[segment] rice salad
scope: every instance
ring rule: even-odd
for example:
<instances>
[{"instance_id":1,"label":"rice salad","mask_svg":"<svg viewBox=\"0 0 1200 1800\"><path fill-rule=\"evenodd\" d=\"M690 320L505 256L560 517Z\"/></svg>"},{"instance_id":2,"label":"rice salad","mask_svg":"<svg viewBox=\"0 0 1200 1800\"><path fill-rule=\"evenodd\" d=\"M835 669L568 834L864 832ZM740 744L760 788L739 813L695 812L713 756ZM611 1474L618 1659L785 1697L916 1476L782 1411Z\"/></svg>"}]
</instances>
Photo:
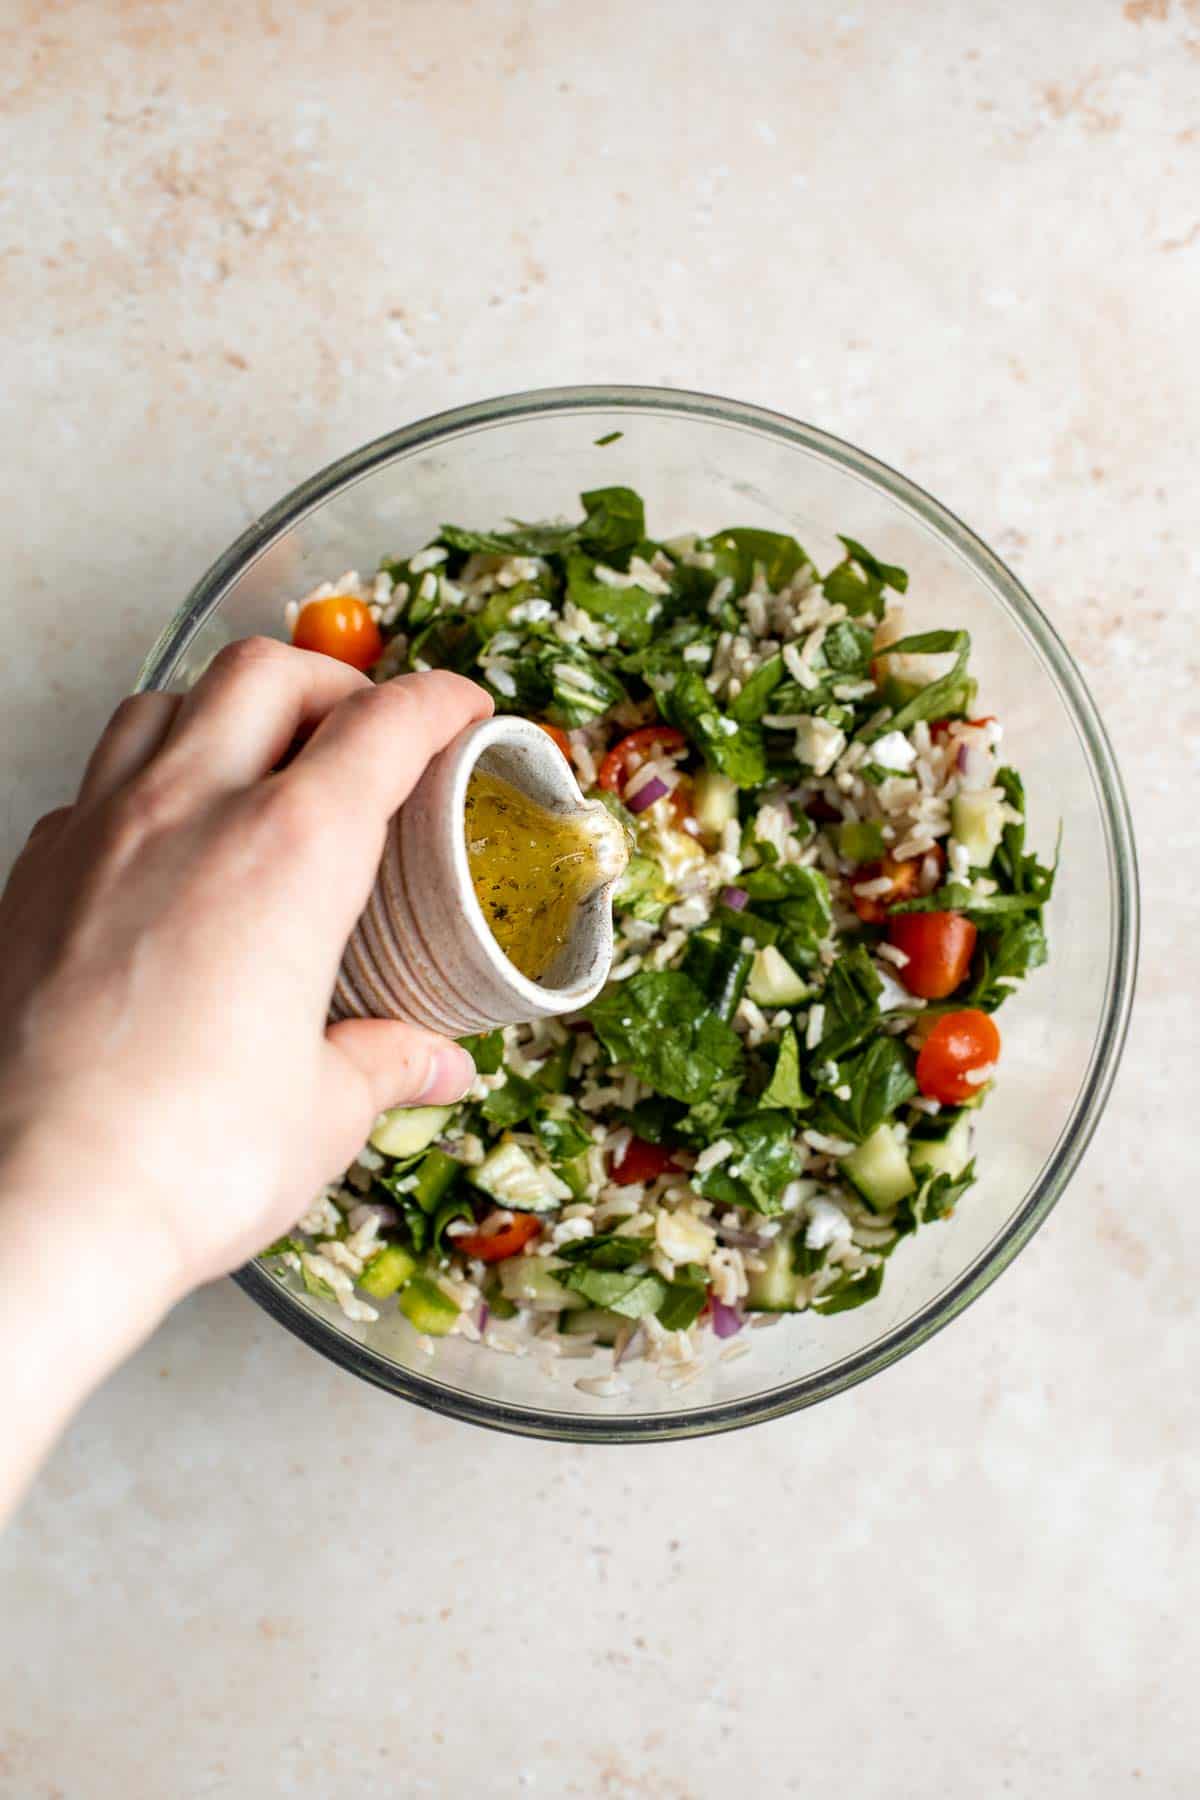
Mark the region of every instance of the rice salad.
<instances>
[{"instance_id":1,"label":"rice salad","mask_svg":"<svg viewBox=\"0 0 1200 1800\"><path fill-rule=\"evenodd\" d=\"M615 955L608 987L578 1018L541 1020L467 1041L479 1074L458 1107L399 1109L383 1116L355 1164L265 1256L360 1322L396 1305L428 1345L451 1332L513 1354L611 1355L612 1371L579 1378L596 1395L624 1392L629 1365L643 1359L674 1383L693 1377L710 1333L726 1357L746 1353L748 1328L801 1312L827 1314L866 1304L880 1291L890 1253L907 1233L948 1219L973 1184L972 1122L995 1077L1001 1044L993 1015L1026 973L1047 958L1043 913L1054 872L1025 848L1023 783L1003 758L1001 722L978 712L967 632L949 628L906 635L901 611L908 576L851 538L824 576L792 536L750 528L651 541L638 494L619 486L582 495L583 521L477 531L445 526L434 543L362 580L352 571L287 609L292 638L369 667L376 679L446 665L484 684L498 708L543 722L569 757L584 793L602 798L628 830L632 855L614 896Z\"/></svg>"}]
</instances>

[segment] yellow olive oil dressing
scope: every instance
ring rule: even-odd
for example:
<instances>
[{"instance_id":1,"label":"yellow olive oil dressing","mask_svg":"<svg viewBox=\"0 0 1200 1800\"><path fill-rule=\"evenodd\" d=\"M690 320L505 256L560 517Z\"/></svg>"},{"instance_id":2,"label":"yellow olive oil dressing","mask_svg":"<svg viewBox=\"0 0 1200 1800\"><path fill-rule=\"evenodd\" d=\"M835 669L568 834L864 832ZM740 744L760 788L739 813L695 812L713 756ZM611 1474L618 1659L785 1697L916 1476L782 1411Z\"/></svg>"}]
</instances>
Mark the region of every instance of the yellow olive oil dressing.
<instances>
[{"instance_id":1,"label":"yellow olive oil dressing","mask_svg":"<svg viewBox=\"0 0 1200 1800\"><path fill-rule=\"evenodd\" d=\"M464 811L465 837L472 884L484 916L500 948L521 973L535 982L544 976L570 936L573 918L581 903L622 869L629 854L620 824L599 808L585 814L563 815L548 810L503 779L477 767L468 783Z\"/></svg>"}]
</instances>

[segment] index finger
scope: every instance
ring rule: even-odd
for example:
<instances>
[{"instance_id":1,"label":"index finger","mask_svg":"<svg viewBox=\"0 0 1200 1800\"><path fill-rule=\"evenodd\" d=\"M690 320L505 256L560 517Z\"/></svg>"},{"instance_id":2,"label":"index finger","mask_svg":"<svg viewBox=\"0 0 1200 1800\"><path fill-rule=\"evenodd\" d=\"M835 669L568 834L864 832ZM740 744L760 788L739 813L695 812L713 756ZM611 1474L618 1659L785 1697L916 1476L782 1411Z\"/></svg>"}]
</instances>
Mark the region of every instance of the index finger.
<instances>
[{"instance_id":1,"label":"index finger","mask_svg":"<svg viewBox=\"0 0 1200 1800\"><path fill-rule=\"evenodd\" d=\"M400 676L342 699L327 715L287 769L275 779L307 792L314 803L334 808L342 818L351 813L381 832L416 784L432 757L469 725L492 715L493 701L482 687L451 671L437 670Z\"/></svg>"}]
</instances>

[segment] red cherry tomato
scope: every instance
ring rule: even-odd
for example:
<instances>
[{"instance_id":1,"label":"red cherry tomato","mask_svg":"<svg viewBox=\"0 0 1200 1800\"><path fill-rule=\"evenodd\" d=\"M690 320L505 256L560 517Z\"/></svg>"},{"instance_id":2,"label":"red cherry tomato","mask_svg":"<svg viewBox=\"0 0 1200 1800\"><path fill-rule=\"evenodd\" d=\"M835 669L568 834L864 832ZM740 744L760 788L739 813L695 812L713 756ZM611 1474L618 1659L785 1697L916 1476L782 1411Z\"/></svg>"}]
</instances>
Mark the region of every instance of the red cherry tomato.
<instances>
[{"instance_id":1,"label":"red cherry tomato","mask_svg":"<svg viewBox=\"0 0 1200 1800\"><path fill-rule=\"evenodd\" d=\"M620 1186L651 1182L664 1173L678 1168L669 1149L633 1137L621 1157L612 1168L611 1175L612 1181Z\"/></svg>"},{"instance_id":2,"label":"red cherry tomato","mask_svg":"<svg viewBox=\"0 0 1200 1800\"><path fill-rule=\"evenodd\" d=\"M534 720L535 724L552 739L568 762L572 761L571 745L566 732L553 724L540 720Z\"/></svg>"},{"instance_id":3,"label":"red cherry tomato","mask_svg":"<svg viewBox=\"0 0 1200 1800\"><path fill-rule=\"evenodd\" d=\"M678 729L663 725L654 725L641 728L626 735L605 756L598 771L597 784L601 789L620 794L637 768L659 751L673 752L685 749L688 742L685 733Z\"/></svg>"},{"instance_id":4,"label":"red cherry tomato","mask_svg":"<svg viewBox=\"0 0 1200 1800\"><path fill-rule=\"evenodd\" d=\"M890 907L900 901L916 897L920 890L920 878L925 855L899 860L886 853L879 861L864 865L854 873L853 885L875 881L887 876L893 885L889 893L877 896L851 895L852 903L859 918L865 923L880 924L888 918ZM937 858L939 873L944 864L944 856L939 845L926 854Z\"/></svg>"},{"instance_id":5,"label":"red cherry tomato","mask_svg":"<svg viewBox=\"0 0 1200 1800\"><path fill-rule=\"evenodd\" d=\"M960 1104L976 1096L983 1084L967 1078L972 1073L991 1068L999 1059L1001 1044L1000 1035L992 1017L977 1009L966 1009L944 1015L932 1026L919 1051L916 1068L917 1083L922 1095L948 1105Z\"/></svg>"},{"instance_id":6,"label":"red cherry tomato","mask_svg":"<svg viewBox=\"0 0 1200 1800\"><path fill-rule=\"evenodd\" d=\"M293 631L293 644L297 647L327 655L365 672L377 661L384 647L382 635L365 602L355 596L340 594L308 602L301 610Z\"/></svg>"},{"instance_id":7,"label":"red cherry tomato","mask_svg":"<svg viewBox=\"0 0 1200 1800\"><path fill-rule=\"evenodd\" d=\"M908 960L897 972L900 980L910 993L929 1000L943 1000L958 988L967 975L977 936L976 926L961 914L950 912L896 914L888 920L887 940L906 954Z\"/></svg>"},{"instance_id":8,"label":"red cherry tomato","mask_svg":"<svg viewBox=\"0 0 1200 1800\"><path fill-rule=\"evenodd\" d=\"M500 1261L519 1253L523 1247L540 1233L542 1227L539 1219L531 1214L514 1214L510 1223L490 1233L480 1232L458 1235L451 1240L455 1249L463 1252L466 1256L490 1263Z\"/></svg>"}]
</instances>

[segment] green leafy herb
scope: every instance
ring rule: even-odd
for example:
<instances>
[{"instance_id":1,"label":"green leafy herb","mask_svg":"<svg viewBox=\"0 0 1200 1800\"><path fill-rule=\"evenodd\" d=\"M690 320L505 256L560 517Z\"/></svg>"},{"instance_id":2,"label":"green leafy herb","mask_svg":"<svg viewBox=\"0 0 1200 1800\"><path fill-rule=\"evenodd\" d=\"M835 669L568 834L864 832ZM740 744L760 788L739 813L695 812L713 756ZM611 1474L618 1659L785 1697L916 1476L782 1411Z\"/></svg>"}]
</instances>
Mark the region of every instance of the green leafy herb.
<instances>
[{"instance_id":1,"label":"green leafy herb","mask_svg":"<svg viewBox=\"0 0 1200 1800\"><path fill-rule=\"evenodd\" d=\"M675 670L652 680L661 713L668 721L684 731L712 768L726 775L740 787L752 788L761 785L766 777L766 765L761 728L752 722L742 722L722 712L709 691L702 674L680 662Z\"/></svg>"},{"instance_id":2,"label":"green leafy herb","mask_svg":"<svg viewBox=\"0 0 1200 1800\"><path fill-rule=\"evenodd\" d=\"M739 723L756 722L768 711L772 710L772 696L784 678L784 665L782 655L778 653L767 659L751 674L729 706L730 716Z\"/></svg>"},{"instance_id":3,"label":"green leafy herb","mask_svg":"<svg viewBox=\"0 0 1200 1800\"><path fill-rule=\"evenodd\" d=\"M488 1094L480 1106L482 1114L499 1132L531 1118L538 1111L542 1098L541 1092L532 1080L510 1072L503 1085Z\"/></svg>"},{"instance_id":4,"label":"green leafy herb","mask_svg":"<svg viewBox=\"0 0 1200 1800\"><path fill-rule=\"evenodd\" d=\"M588 1017L610 1057L659 1093L692 1104L703 1099L716 1081L727 1075L740 1075L743 1055L741 1041L735 1030L714 1015L699 987L680 971L642 971L606 990L588 1009Z\"/></svg>"},{"instance_id":5,"label":"green leafy herb","mask_svg":"<svg viewBox=\"0 0 1200 1800\"><path fill-rule=\"evenodd\" d=\"M881 617L884 609L884 590L888 587L905 593L908 583L907 571L897 566L884 564L855 539L841 535L840 540L847 552L846 557L828 573L822 584L824 594L830 602L844 605L849 613L856 616L869 614L876 618Z\"/></svg>"},{"instance_id":6,"label":"green leafy herb","mask_svg":"<svg viewBox=\"0 0 1200 1800\"><path fill-rule=\"evenodd\" d=\"M911 1055L896 1037L878 1036L854 1056L842 1060L838 1068L837 1086L849 1085L851 1097L842 1100L829 1091L821 1096L821 1121L828 1121L835 1133L862 1141L918 1091L911 1069Z\"/></svg>"},{"instance_id":7,"label":"green leafy herb","mask_svg":"<svg viewBox=\"0 0 1200 1800\"><path fill-rule=\"evenodd\" d=\"M658 860L638 853L631 856L613 894L613 911L630 914L634 919L657 923L675 897L675 893Z\"/></svg>"},{"instance_id":8,"label":"green leafy herb","mask_svg":"<svg viewBox=\"0 0 1200 1800\"><path fill-rule=\"evenodd\" d=\"M599 1270L625 1270L650 1255L651 1241L647 1238L610 1232L571 1242L560 1247L556 1254L563 1260L573 1265L580 1265Z\"/></svg>"},{"instance_id":9,"label":"green leafy herb","mask_svg":"<svg viewBox=\"0 0 1200 1800\"><path fill-rule=\"evenodd\" d=\"M496 1030L489 1033L461 1038L457 1041L472 1056L479 1074L494 1074L502 1067L504 1052L503 1031Z\"/></svg>"},{"instance_id":10,"label":"green leafy herb","mask_svg":"<svg viewBox=\"0 0 1200 1800\"><path fill-rule=\"evenodd\" d=\"M587 1154L592 1142L590 1131L582 1116L573 1110L568 1112L544 1112L534 1120L534 1133L553 1165L558 1165Z\"/></svg>"},{"instance_id":11,"label":"green leafy herb","mask_svg":"<svg viewBox=\"0 0 1200 1800\"><path fill-rule=\"evenodd\" d=\"M551 721L567 728L574 728L588 723L601 716L625 698L624 690L615 676L586 651L576 645L548 644L537 655L537 669L548 685L551 699L544 709Z\"/></svg>"},{"instance_id":12,"label":"green leafy herb","mask_svg":"<svg viewBox=\"0 0 1200 1800\"><path fill-rule=\"evenodd\" d=\"M441 613L413 637L409 650L409 664L414 668L420 663L433 668L446 668L465 675L474 668L480 647L480 636L473 619L462 613Z\"/></svg>"},{"instance_id":13,"label":"green leafy herb","mask_svg":"<svg viewBox=\"0 0 1200 1800\"><path fill-rule=\"evenodd\" d=\"M564 1285L583 1296L590 1304L635 1320L656 1312L666 1298L668 1285L662 1277L652 1272L642 1273L600 1270L586 1267L574 1267L564 1278Z\"/></svg>"},{"instance_id":14,"label":"green leafy herb","mask_svg":"<svg viewBox=\"0 0 1200 1800\"><path fill-rule=\"evenodd\" d=\"M645 519L644 504L639 494L627 487L616 486L584 492L581 497L586 516L579 532L579 541L582 547L596 557L608 559L633 549L645 539Z\"/></svg>"},{"instance_id":15,"label":"green leafy herb","mask_svg":"<svg viewBox=\"0 0 1200 1800\"><path fill-rule=\"evenodd\" d=\"M581 552L573 552L567 559L567 599L587 614L615 630L620 644L633 649L646 645L651 638L655 621L663 611L663 599L639 586L616 586L605 583L595 576L596 562Z\"/></svg>"},{"instance_id":16,"label":"green leafy herb","mask_svg":"<svg viewBox=\"0 0 1200 1800\"><path fill-rule=\"evenodd\" d=\"M975 977L964 1004L994 1012L1011 994L1019 981L1032 969L1045 964L1048 954L1045 930L1039 916L1024 915L1003 920L998 929L982 934L974 965Z\"/></svg>"},{"instance_id":17,"label":"green leafy herb","mask_svg":"<svg viewBox=\"0 0 1200 1800\"><path fill-rule=\"evenodd\" d=\"M596 447L605 447L621 439L624 435L623 431L619 430L615 430L601 436L593 441Z\"/></svg>"},{"instance_id":18,"label":"green leafy herb","mask_svg":"<svg viewBox=\"0 0 1200 1800\"><path fill-rule=\"evenodd\" d=\"M902 1201L893 1224L899 1236L908 1234L923 1224L948 1217L952 1212L963 1195L975 1181L975 1166L973 1160L956 1178L945 1173L929 1175L915 1192Z\"/></svg>"},{"instance_id":19,"label":"green leafy herb","mask_svg":"<svg viewBox=\"0 0 1200 1800\"><path fill-rule=\"evenodd\" d=\"M890 717L869 722L858 734L860 741L870 743L885 733L907 731L920 720L932 721L947 716L961 708L971 639L967 631L935 630L907 637L887 646L886 655L955 654L954 664L946 674L924 685Z\"/></svg>"},{"instance_id":20,"label":"green leafy herb","mask_svg":"<svg viewBox=\"0 0 1200 1800\"><path fill-rule=\"evenodd\" d=\"M659 1323L668 1331L688 1330L703 1309L707 1296L707 1277L704 1270L690 1263L677 1271L656 1314Z\"/></svg>"},{"instance_id":21,"label":"green leafy herb","mask_svg":"<svg viewBox=\"0 0 1200 1800\"><path fill-rule=\"evenodd\" d=\"M724 1203L748 1208L769 1215L782 1211L782 1191L801 1171L801 1161L794 1142L794 1124L786 1111L758 1111L739 1123L724 1127L721 1135L733 1144L733 1153L725 1161L692 1179L696 1190L708 1198Z\"/></svg>"},{"instance_id":22,"label":"green leafy herb","mask_svg":"<svg viewBox=\"0 0 1200 1800\"><path fill-rule=\"evenodd\" d=\"M798 572L811 561L796 539L788 535L758 528L735 527L722 530L698 546L699 550L712 552L715 559L714 581L726 576L732 580L736 593L744 593L752 586L756 566L760 566L769 589L775 593L787 586Z\"/></svg>"},{"instance_id":23,"label":"green leafy herb","mask_svg":"<svg viewBox=\"0 0 1200 1800\"><path fill-rule=\"evenodd\" d=\"M798 1043L794 1029L789 1027L782 1034L774 1067L770 1080L760 1097L760 1104L763 1108L800 1110L811 1105L811 1097L804 1091L800 1076L800 1061Z\"/></svg>"},{"instance_id":24,"label":"green leafy herb","mask_svg":"<svg viewBox=\"0 0 1200 1800\"><path fill-rule=\"evenodd\" d=\"M474 1220L474 1210L471 1200L464 1191L452 1192L441 1202L433 1216L429 1239L430 1248L445 1250L450 1247L445 1237L446 1228L453 1222L460 1219Z\"/></svg>"},{"instance_id":25,"label":"green leafy herb","mask_svg":"<svg viewBox=\"0 0 1200 1800\"><path fill-rule=\"evenodd\" d=\"M881 1289L884 1275L884 1264L880 1262L858 1270L847 1270L819 1297L812 1302L812 1310L822 1314L829 1315L853 1309L877 1297Z\"/></svg>"},{"instance_id":26,"label":"green leafy herb","mask_svg":"<svg viewBox=\"0 0 1200 1800\"><path fill-rule=\"evenodd\" d=\"M747 983L753 961L752 955L742 950L740 940L729 937L715 939L696 934L689 942L681 966L682 972L691 978L704 992L718 1018L728 1022L733 1018Z\"/></svg>"}]
</instances>

